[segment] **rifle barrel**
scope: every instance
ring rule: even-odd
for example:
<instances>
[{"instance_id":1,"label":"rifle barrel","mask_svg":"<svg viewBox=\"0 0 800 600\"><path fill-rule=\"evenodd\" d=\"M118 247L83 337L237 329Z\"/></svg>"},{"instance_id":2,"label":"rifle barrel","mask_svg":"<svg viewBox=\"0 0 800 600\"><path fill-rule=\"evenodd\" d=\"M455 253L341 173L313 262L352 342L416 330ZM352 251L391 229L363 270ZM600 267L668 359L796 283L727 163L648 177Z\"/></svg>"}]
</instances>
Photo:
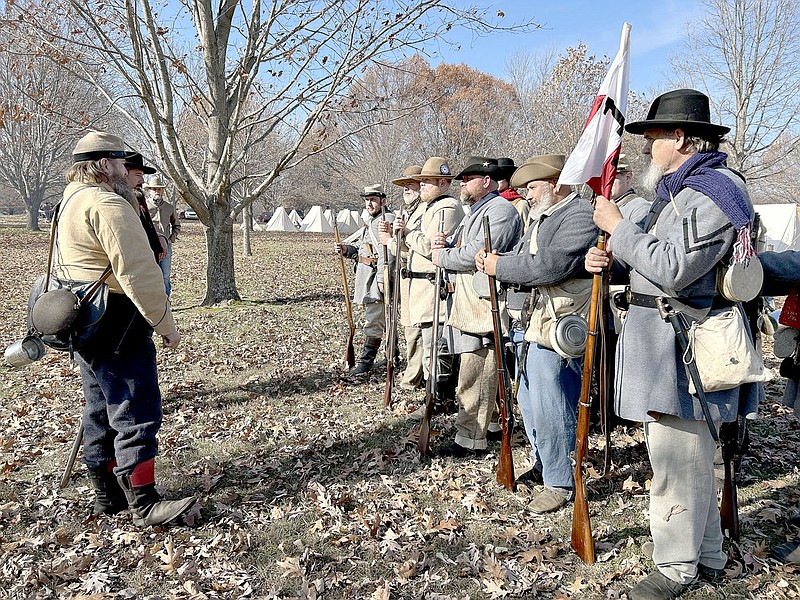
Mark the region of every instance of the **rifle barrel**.
<instances>
[{"instance_id":1,"label":"rifle barrel","mask_svg":"<svg viewBox=\"0 0 800 600\"><path fill-rule=\"evenodd\" d=\"M355 364L355 354L353 342L355 330L355 327L348 287L347 276L342 251L338 253L346 310L349 330L349 336L347 341L346 356L346 364L348 368L352 368ZM336 221L334 220L333 226L336 243L341 247L340 237Z\"/></svg>"}]
</instances>

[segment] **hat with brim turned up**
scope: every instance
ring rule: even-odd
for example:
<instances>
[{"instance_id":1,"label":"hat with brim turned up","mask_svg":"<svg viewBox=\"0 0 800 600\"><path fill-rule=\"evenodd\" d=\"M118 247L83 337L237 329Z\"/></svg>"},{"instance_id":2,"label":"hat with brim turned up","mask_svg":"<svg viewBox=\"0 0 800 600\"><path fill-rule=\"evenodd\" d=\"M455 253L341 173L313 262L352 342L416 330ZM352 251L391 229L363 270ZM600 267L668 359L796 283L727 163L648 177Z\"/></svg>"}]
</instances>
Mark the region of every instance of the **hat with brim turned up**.
<instances>
[{"instance_id":1,"label":"hat with brim turned up","mask_svg":"<svg viewBox=\"0 0 800 600\"><path fill-rule=\"evenodd\" d=\"M527 160L518 168L514 172L509 182L511 187L519 188L524 187L531 181L546 180L558 178L562 171L565 163L565 155L561 154L552 154L550 155L542 155L531 158Z\"/></svg>"},{"instance_id":2,"label":"hat with brim turned up","mask_svg":"<svg viewBox=\"0 0 800 600\"><path fill-rule=\"evenodd\" d=\"M625 130L632 134L641 135L648 129L656 128L661 129L683 129L688 135L699 134L724 135L729 132L730 128L710 122L710 108L708 96L696 90L690 89L680 89L665 93L655 99L651 105L645 120L633 122L626 125Z\"/></svg>"},{"instance_id":3,"label":"hat with brim turned up","mask_svg":"<svg viewBox=\"0 0 800 600\"><path fill-rule=\"evenodd\" d=\"M404 187L410 183L416 183L414 176L419 175L422 170L422 167L418 165L413 165L406 168L403 172L401 177L391 180L392 184L397 186Z\"/></svg>"},{"instance_id":4,"label":"hat with brim turned up","mask_svg":"<svg viewBox=\"0 0 800 600\"><path fill-rule=\"evenodd\" d=\"M497 159L478 156L472 156L467 159L466 165L459 174L454 177L455 180L462 180L464 176L472 175L483 176L487 176L496 181L503 179L502 175L503 171L499 165Z\"/></svg>"}]
</instances>

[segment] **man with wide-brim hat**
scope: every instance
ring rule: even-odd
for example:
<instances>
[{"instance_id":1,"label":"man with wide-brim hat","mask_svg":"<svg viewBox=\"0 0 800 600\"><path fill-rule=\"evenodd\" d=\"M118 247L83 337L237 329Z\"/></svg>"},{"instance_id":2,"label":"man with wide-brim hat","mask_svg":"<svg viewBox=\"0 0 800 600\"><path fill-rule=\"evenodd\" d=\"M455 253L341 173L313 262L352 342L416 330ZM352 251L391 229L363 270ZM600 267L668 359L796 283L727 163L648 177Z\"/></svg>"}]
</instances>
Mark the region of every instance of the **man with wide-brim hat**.
<instances>
[{"instance_id":1,"label":"man with wide-brim hat","mask_svg":"<svg viewBox=\"0 0 800 600\"><path fill-rule=\"evenodd\" d=\"M365 338L362 353L350 374L361 376L368 374L376 365L375 360L381 345L386 326L385 317L383 269L384 255L381 243L380 222L393 220L394 215L386 209L386 196L383 184L371 184L365 186L360 194L369 216L361 235L356 244L352 245L342 243L335 246L337 252L341 252L345 257L356 261L356 273L353 303L363 305L365 316L364 332Z\"/></svg>"},{"instance_id":2,"label":"man with wide-brim hat","mask_svg":"<svg viewBox=\"0 0 800 600\"><path fill-rule=\"evenodd\" d=\"M148 239L149 245L157 261L163 258L167 249L167 241L159 235L150 215L143 187L144 175L155 173L155 169L144 164L144 159L141 154L136 153L124 160L127 171L126 182L132 197L129 198L138 214Z\"/></svg>"},{"instance_id":3,"label":"man with wide-brim hat","mask_svg":"<svg viewBox=\"0 0 800 600\"><path fill-rule=\"evenodd\" d=\"M503 170L498 181L498 193L512 204L519 213L525 230L527 227L530 208L528 203L524 197L520 195L516 189L510 185L510 180L517 167L516 167L513 159L505 157L503 158L497 158L498 166Z\"/></svg>"},{"instance_id":4,"label":"man with wide-brim hat","mask_svg":"<svg viewBox=\"0 0 800 600\"><path fill-rule=\"evenodd\" d=\"M476 271L473 258L484 245L484 217L488 217L493 245L501 253L514 246L521 234L522 222L514 207L497 193L497 178L502 174L496 159L485 157L470 157L461 171L455 178L461 182L460 201L470 207L470 212L453 231L435 234L433 238L432 262L445 269L449 281L448 316L445 332L451 353L461 355L456 395L460 406L456 422L456 436L451 444L439 450L440 455L459 457L473 456L485 453L487 446L487 432L492 421L497 390L497 368L494 349L493 322L490 300L480 296L473 286L473 277Z\"/></svg>"},{"instance_id":5,"label":"man with wide-brim hat","mask_svg":"<svg viewBox=\"0 0 800 600\"><path fill-rule=\"evenodd\" d=\"M83 418L84 460L95 492L94 513L114 515L128 508L137 526L163 525L179 517L193 505L195 498L170 501L163 500L155 488L154 462L158 447L156 437L162 421L161 399L156 368L156 351L152 340L153 330L160 336L165 347L177 348L180 338L163 284L163 280L134 207L122 194L128 195L125 162L131 155L119 137L103 132L92 132L80 139L73 152L73 163L66 176L68 183L59 209L57 235L58 252L54 254L53 277L65 282L95 282L110 264L113 272L106 281L109 293L105 311L94 337L74 354L81 370L85 403Z\"/></svg>"},{"instance_id":6,"label":"man with wide-brim hat","mask_svg":"<svg viewBox=\"0 0 800 600\"><path fill-rule=\"evenodd\" d=\"M151 174L144 185L149 213L160 237L166 244L166 250L164 254L158 261L163 274L167 295L171 294L171 265L173 254L173 247L179 236L181 228L181 222L178 217L174 204L166 198L166 185L159 174Z\"/></svg>"},{"instance_id":7,"label":"man with wide-brim hat","mask_svg":"<svg viewBox=\"0 0 800 600\"><path fill-rule=\"evenodd\" d=\"M534 217L524 237L510 252L499 255L478 254L475 266L510 286L507 301L512 319L512 341L518 343L522 374L517 398L531 449L532 469L521 478L529 483L544 484L544 489L528 504L531 511L540 514L557 511L572 499L574 491L573 470L570 455L575 446L577 404L580 396L582 369L582 348L565 343L556 322L564 318L572 337L579 332L580 322L573 321L575 316L587 318L592 285L583 268L583 259L588 248L596 243L598 231L592 220L592 205L567 186L558 186L558 178L565 164L565 156L561 154L534 156L518 168L511 177L512 185L527 188Z\"/></svg>"},{"instance_id":8,"label":"man with wide-brim hat","mask_svg":"<svg viewBox=\"0 0 800 600\"><path fill-rule=\"evenodd\" d=\"M402 216L395 219L393 227L396 236L401 233L403 241L402 249L406 257L406 265L401 279L402 320L409 336L415 329L420 332L420 368L424 379L429 378L435 291L435 267L431 261L432 249L432 239L438 228L441 215L444 219L444 231L452 231L464 215L458 201L449 192L453 176L448 159L435 156L427 159L423 166L412 177L420 191L420 203L414 212L406 218ZM455 400L455 380L452 355L439 352L437 396L442 403ZM424 404L413 414L412 418L422 418ZM446 314L442 303L440 322L444 321ZM417 362L412 363L409 357L409 368ZM391 251L396 253L396 248L393 244Z\"/></svg>"},{"instance_id":9,"label":"man with wide-brim hat","mask_svg":"<svg viewBox=\"0 0 800 600\"><path fill-rule=\"evenodd\" d=\"M658 195L642 227L626 219L614 203L598 196L593 218L598 226L610 234L610 247L615 258L630 271L630 306L617 346L616 413L623 418L643 423L653 475L650 493L650 524L654 547L652 558L657 568L627 593L632 600L674 598L688 589L698 577L713 582L721 577L728 558L723 551L714 467L715 437L704 417L700 399L690 391L685 359L672 327L660 314L658 298L664 299L688 323L742 308L723 298L717 286L718 266L743 266L745 260L754 260L751 240L753 212L743 179L725 166L727 157L718 148L728 128L711 122L708 97L696 90L679 88L655 99L645 120L628 124L626 130L645 137L644 155L651 160L643 181L654 186ZM756 413L758 398L763 395L762 383L705 393L713 427ZM595 274L609 264L611 252L591 248L586 257L586 268Z\"/></svg>"}]
</instances>

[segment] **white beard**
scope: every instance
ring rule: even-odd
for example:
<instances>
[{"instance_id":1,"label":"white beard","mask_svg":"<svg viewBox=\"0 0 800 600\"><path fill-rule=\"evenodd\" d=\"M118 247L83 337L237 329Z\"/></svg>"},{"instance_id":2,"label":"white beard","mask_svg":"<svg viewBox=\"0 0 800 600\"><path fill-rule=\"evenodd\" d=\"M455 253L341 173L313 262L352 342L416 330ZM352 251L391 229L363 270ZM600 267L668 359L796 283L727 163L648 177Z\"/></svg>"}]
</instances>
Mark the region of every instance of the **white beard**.
<instances>
[{"instance_id":1,"label":"white beard","mask_svg":"<svg viewBox=\"0 0 800 600\"><path fill-rule=\"evenodd\" d=\"M549 191L542 191L542 198L533 206L531 208L529 219L536 220L556 203L556 197Z\"/></svg>"},{"instance_id":2,"label":"white beard","mask_svg":"<svg viewBox=\"0 0 800 600\"><path fill-rule=\"evenodd\" d=\"M652 196L656 196L658 185L665 174L665 169L651 162L642 177L642 189L647 192Z\"/></svg>"}]
</instances>

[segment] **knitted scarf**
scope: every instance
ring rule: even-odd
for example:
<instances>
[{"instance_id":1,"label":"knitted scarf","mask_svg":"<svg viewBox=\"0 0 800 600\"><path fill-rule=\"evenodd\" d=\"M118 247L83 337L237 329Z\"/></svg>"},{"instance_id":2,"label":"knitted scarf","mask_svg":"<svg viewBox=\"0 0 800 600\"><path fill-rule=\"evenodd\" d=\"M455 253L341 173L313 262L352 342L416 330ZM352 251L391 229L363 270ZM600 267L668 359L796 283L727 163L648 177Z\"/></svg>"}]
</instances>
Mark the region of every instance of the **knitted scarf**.
<instances>
[{"instance_id":1,"label":"knitted scarf","mask_svg":"<svg viewBox=\"0 0 800 600\"><path fill-rule=\"evenodd\" d=\"M695 153L674 172L665 176L660 182L658 188L658 195L665 199L675 196L685 187L698 191L707 196L717 205L738 231L731 263L749 263L749 259L756 253L751 244L752 216L745 198L730 178L718 171L715 167L724 166L727 155L721 152Z\"/></svg>"},{"instance_id":2,"label":"knitted scarf","mask_svg":"<svg viewBox=\"0 0 800 600\"><path fill-rule=\"evenodd\" d=\"M513 188L508 188L502 192L500 192L500 196L501 196L507 200L512 202L518 199L520 199L523 197Z\"/></svg>"}]
</instances>

